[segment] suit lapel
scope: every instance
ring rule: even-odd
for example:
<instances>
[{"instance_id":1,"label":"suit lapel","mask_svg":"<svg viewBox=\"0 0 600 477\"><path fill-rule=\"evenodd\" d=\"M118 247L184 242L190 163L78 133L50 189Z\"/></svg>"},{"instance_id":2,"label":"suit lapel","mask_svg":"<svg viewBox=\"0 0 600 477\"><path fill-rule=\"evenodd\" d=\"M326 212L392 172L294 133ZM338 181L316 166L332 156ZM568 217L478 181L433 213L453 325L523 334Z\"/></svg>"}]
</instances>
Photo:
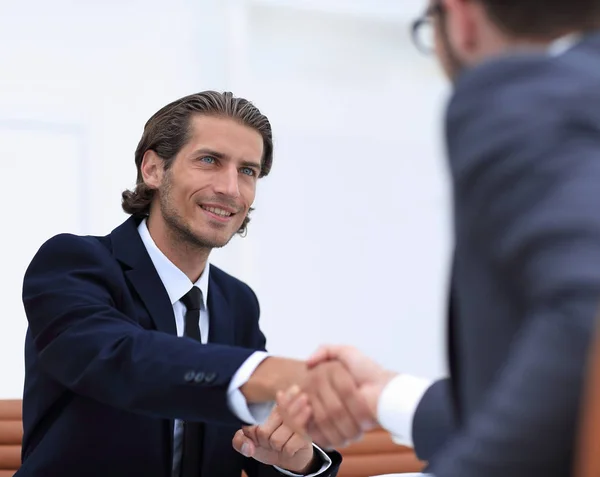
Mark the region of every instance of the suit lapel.
<instances>
[{"instance_id":1,"label":"suit lapel","mask_svg":"<svg viewBox=\"0 0 600 477\"><path fill-rule=\"evenodd\" d=\"M167 292L151 262L149 267L142 267L127 271L126 276L139 295L152 318L156 326L156 330L175 335L177 334L175 319L172 306Z\"/></svg>"},{"instance_id":2,"label":"suit lapel","mask_svg":"<svg viewBox=\"0 0 600 477\"><path fill-rule=\"evenodd\" d=\"M215 343L235 345L235 325L234 318L230 312L229 305L218 282L214 277L216 276L211 268L208 297L208 307L210 320L209 335L209 343Z\"/></svg>"},{"instance_id":3,"label":"suit lapel","mask_svg":"<svg viewBox=\"0 0 600 477\"><path fill-rule=\"evenodd\" d=\"M155 325L157 330L174 335L177 334L173 309L167 292L146 250L137 230L140 220L132 217L111 233L111 239L113 247L113 253L118 261L126 266L125 275L142 300Z\"/></svg>"}]
</instances>

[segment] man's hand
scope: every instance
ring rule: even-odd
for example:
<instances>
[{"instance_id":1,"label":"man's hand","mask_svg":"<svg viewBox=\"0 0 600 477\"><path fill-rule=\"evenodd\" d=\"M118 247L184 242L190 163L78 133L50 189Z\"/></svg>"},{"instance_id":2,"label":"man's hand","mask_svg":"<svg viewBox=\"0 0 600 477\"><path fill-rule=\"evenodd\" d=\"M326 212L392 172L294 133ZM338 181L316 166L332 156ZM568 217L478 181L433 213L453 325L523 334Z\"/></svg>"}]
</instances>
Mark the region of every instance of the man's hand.
<instances>
[{"instance_id":1,"label":"man's hand","mask_svg":"<svg viewBox=\"0 0 600 477\"><path fill-rule=\"evenodd\" d=\"M324 362L335 360L343 364L359 385L388 382L397 374L388 371L354 347L341 345L329 345L322 347L313 355L308 359L307 364L309 369L314 367Z\"/></svg>"},{"instance_id":2,"label":"man's hand","mask_svg":"<svg viewBox=\"0 0 600 477\"><path fill-rule=\"evenodd\" d=\"M354 348L346 346L328 346L322 348L308 360L309 376L326 366L334 364L344 370L342 373L343 385L334 387L337 393L317 393L316 397L310 385L303 388L295 386L286 392L278 393L277 401L286 424L300 432L306 432L314 438L315 442L326 447L347 445L348 443L361 437L361 431L365 431L375 426L377 419L377 405L382 391L395 374L386 370ZM314 382L315 389L322 389L324 385L319 382ZM346 404L346 414L343 413L339 401ZM352 427L351 422L358 423L360 431ZM352 384L343 378L350 374Z\"/></svg>"},{"instance_id":3,"label":"man's hand","mask_svg":"<svg viewBox=\"0 0 600 477\"><path fill-rule=\"evenodd\" d=\"M274 401L276 397L276 393L281 390L288 389L295 384L299 384L305 380L308 370L305 362L292 359L277 357L268 357L258 366L245 384L240 389L248 403L257 403Z\"/></svg>"},{"instance_id":4,"label":"man's hand","mask_svg":"<svg viewBox=\"0 0 600 477\"><path fill-rule=\"evenodd\" d=\"M277 408L275 408L265 423L259 426L245 426L235 434L232 444L235 450L246 456L268 465L274 465L297 474L307 474L316 464L316 458L311 440L307 437L294 432L284 425Z\"/></svg>"},{"instance_id":5,"label":"man's hand","mask_svg":"<svg viewBox=\"0 0 600 477\"><path fill-rule=\"evenodd\" d=\"M294 386L288 393L282 392L278 394L278 404L285 423L298 432L309 434L317 444L325 448L342 447L361 438L362 434L376 425L373 416L355 380L340 362L332 360L313 365L309 372L306 380L299 386Z\"/></svg>"}]
</instances>

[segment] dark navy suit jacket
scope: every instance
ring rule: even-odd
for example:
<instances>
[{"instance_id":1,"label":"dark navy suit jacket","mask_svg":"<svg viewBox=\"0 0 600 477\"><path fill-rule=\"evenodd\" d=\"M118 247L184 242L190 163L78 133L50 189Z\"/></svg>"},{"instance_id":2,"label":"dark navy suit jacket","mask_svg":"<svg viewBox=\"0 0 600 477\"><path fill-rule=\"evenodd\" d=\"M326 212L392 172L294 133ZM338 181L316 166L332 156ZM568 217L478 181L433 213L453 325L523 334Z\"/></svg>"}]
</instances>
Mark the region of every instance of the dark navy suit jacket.
<instances>
[{"instance_id":1,"label":"dark navy suit jacket","mask_svg":"<svg viewBox=\"0 0 600 477\"><path fill-rule=\"evenodd\" d=\"M449 342L451 379L438 382L426 392L413 421L413 436L417 453L432 464L430 470L438 477L556 477L570 475L578 412L589 347L596 322L600 293L600 34L591 34L570 50L558 56L519 54L490 61L465 73L459 80L447 114L447 143L454 193L455 245Z\"/></svg>"},{"instance_id":2,"label":"dark navy suit jacket","mask_svg":"<svg viewBox=\"0 0 600 477\"><path fill-rule=\"evenodd\" d=\"M131 218L106 237L59 235L46 242L37 253L26 272L23 289L23 299L29 324L25 346L26 375L23 402L24 435L22 452L23 464L16 476L129 477L170 477L172 464L173 418L205 422L202 477L239 477L243 468L251 476L282 476L273 468L244 457L232 449L232 437L242 424L228 409L226 393L233 375L254 350L265 350L265 338L259 328L259 307L255 294L248 286L215 267L211 266L208 304L211 320L209 345L200 345L191 339L177 337L171 303L137 231L138 220ZM330 453L333 463L325 476L336 476L341 458L338 453Z\"/></svg>"}]
</instances>

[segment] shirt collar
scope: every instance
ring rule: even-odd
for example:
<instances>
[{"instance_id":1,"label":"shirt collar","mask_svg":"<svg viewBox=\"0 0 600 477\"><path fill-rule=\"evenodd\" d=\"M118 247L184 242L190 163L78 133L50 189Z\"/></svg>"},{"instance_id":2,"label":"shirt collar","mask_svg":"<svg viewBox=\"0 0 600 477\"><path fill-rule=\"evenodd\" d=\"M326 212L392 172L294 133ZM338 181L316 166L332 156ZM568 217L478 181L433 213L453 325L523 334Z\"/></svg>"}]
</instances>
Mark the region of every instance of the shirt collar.
<instances>
[{"instance_id":1,"label":"shirt collar","mask_svg":"<svg viewBox=\"0 0 600 477\"><path fill-rule=\"evenodd\" d=\"M583 35L579 33L572 33L559 38L551 43L548 49L548 53L552 56L559 56L569 50L573 47L581 40Z\"/></svg>"},{"instance_id":2,"label":"shirt collar","mask_svg":"<svg viewBox=\"0 0 600 477\"><path fill-rule=\"evenodd\" d=\"M207 303L210 266L207 264L199 279L194 283L175 265L168 259L156 245L151 236L147 227L146 219L143 219L138 227L138 231L144 245L156 270L169 296L172 306L181 299L185 294L191 290L192 286L196 286L202 291L202 306L207 310Z\"/></svg>"}]
</instances>

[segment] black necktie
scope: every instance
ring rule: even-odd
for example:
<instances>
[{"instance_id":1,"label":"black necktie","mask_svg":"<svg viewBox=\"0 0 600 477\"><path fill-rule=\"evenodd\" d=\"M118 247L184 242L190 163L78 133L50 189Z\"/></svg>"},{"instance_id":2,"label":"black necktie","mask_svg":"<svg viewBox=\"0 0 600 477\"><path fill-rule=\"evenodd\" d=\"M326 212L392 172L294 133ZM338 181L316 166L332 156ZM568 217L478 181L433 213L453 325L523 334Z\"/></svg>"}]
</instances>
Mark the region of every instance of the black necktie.
<instances>
[{"instance_id":1,"label":"black necktie","mask_svg":"<svg viewBox=\"0 0 600 477\"><path fill-rule=\"evenodd\" d=\"M181 467L181 477L200 477L202 459L203 429L203 424L194 422L184 422L182 462ZM194 286L188 293L181 298L181 302L185 305L186 309L185 318L184 335L201 342L201 335L199 325L201 304L202 302L202 293L200 289Z\"/></svg>"}]
</instances>

